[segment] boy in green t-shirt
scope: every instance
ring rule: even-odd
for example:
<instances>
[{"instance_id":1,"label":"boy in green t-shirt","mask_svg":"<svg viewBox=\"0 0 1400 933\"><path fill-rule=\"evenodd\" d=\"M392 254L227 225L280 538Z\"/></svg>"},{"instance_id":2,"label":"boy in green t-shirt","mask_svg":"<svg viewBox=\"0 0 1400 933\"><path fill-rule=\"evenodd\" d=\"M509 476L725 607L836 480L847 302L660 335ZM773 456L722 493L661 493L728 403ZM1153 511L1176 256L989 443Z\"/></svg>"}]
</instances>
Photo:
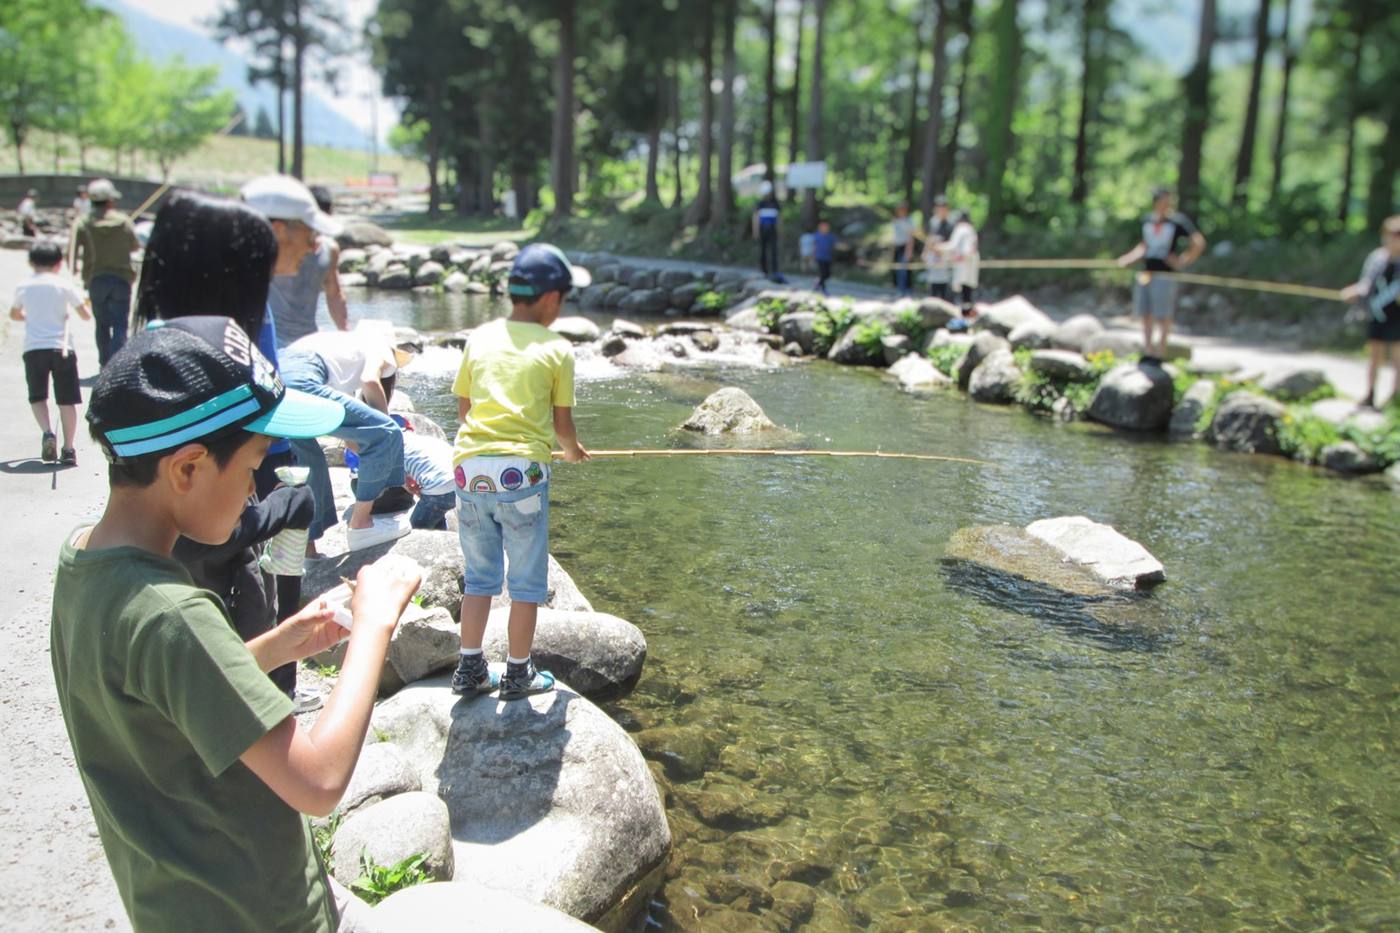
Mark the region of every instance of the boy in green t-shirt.
<instances>
[{"instance_id":1,"label":"boy in green t-shirt","mask_svg":"<svg viewBox=\"0 0 1400 933\"><path fill-rule=\"evenodd\" d=\"M501 699L511 700L552 689L555 677L535 668L530 655L539 605L547 599L548 553L548 485L552 444L557 435L569 463L590 459L587 451L578 443L572 418L574 361L570 343L548 328L558 317L566 294L572 287L590 284L588 271L571 266L561 250L546 244L531 244L518 254L508 279L513 313L475 329L467 343L463 361L453 387L462 424L456 436L453 460L458 499L459 536L465 560L464 593L460 611L461 651L451 688L457 694L486 693L499 686ZM503 554L509 558L510 607L506 674L499 678L489 670L481 650L492 597L500 593L505 573Z\"/></svg>"},{"instance_id":2,"label":"boy in green t-shirt","mask_svg":"<svg viewBox=\"0 0 1400 933\"><path fill-rule=\"evenodd\" d=\"M94 526L77 530L63 547L56 575L50 653L65 723L107 856L132 924L138 930L336 930L339 913L303 814L324 815L335 807L349 780L365 735L388 640L421 575L411 562L380 563L361 571L352 602L353 632L341 675L315 726L305 730L292 718L292 702L264 672L323 650L346 636L322 600L244 645L215 596L194 586L185 568L169 556L178 537L219 544L233 532L272 436L316 436L335 428L342 414L335 404L288 391L236 322L224 317L184 317L138 335L104 366L87 412L92 434L109 458L110 495L103 516Z\"/></svg>"}]
</instances>

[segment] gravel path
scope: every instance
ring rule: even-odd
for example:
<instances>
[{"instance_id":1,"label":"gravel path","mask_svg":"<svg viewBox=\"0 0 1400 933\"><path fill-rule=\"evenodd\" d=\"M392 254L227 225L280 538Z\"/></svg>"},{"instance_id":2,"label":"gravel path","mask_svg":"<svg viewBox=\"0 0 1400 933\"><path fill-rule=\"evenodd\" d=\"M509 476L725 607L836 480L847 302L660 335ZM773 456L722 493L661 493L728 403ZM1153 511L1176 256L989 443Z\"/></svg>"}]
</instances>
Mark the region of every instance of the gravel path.
<instances>
[{"instance_id":1,"label":"gravel path","mask_svg":"<svg viewBox=\"0 0 1400 933\"><path fill-rule=\"evenodd\" d=\"M74 762L55 693L48 650L52 574L61 541L74 527L97 519L106 496L105 462L81 429L77 444L79 467L59 470L38 461L39 434L27 406L21 359L23 324L9 321L6 312L0 325L0 488L0 509L8 535L0 560L0 611L0 782L6 791L0 799L0 912L5 930L130 930ZM0 298L7 313L17 283L29 273L25 253L0 249ZM96 349L91 325L75 327L82 375L96 373Z\"/></svg>"}]
</instances>

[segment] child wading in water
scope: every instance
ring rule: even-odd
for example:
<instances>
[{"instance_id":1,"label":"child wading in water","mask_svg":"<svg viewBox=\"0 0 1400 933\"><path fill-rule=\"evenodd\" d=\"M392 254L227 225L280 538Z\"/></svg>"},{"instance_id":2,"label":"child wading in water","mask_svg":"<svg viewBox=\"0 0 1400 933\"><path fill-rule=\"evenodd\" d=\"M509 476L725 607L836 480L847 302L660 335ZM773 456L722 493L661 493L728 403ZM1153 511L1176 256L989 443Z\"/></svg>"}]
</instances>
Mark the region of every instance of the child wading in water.
<instances>
[{"instance_id":1,"label":"child wading in water","mask_svg":"<svg viewBox=\"0 0 1400 933\"><path fill-rule=\"evenodd\" d=\"M217 598L193 584L186 569L169 556L180 535L212 546L226 541L237 524L272 436L319 436L337 427L344 411L333 403L288 391L239 325L227 317L182 317L138 334L104 366L86 417L109 462L110 498L97 525L76 530L63 546L55 578L50 647L57 692L73 751L120 895L136 931L261 930L334 931L355 898L328 881L303 814L326 815L335 808L348 783L365 736L390 637L422 574L413 563L390 557L360 571L350 608L354 624L341 674L314 727L302 728L292 715L293 703L265 672L324 650L346 636L322 600L244 645Z\"/></svg>"},{"instance_id":2,"label":"child wading in water","mask_svg":"<svg viewBox=\"0 0 1400 933\"><path fill-rule=\"evenodd\" d=\"M465 561L464 594L461 606L461 652L451 689L457 694L484 693L500 687L500 698L510 700L553 689L554 676L536 669L530 657L539 604L547 599L548 523L548 486L551 451L556 435L569 462L589 460L589 453L578 443L571 413L574 402L574 358L569 342L547 328L558 318L567 291L590 284L588 271L571 266L562 252L548 244L532 244L520 252L509 275L512 314L476 328L467 343L461 368L453 386L462 423L455 441L454 472L458 499L459 535ZM509 649L505 677L490 672L481 650L492 597L502 592L503 554L509 556Z\"/></svg>"},{"instance_id":3,"label":"child wading in water","mask_svg":"<svg viewBox=\"0 0 1400 933\"><path fill-rule=\"evenodd\" d=\"M34 417L41 430L41 459L46 462L58 461L66 465L76 465L75 440L77 410L81 397L77 359L68 323L68 313L73 309L84 320L91 320L90 305L84 292L60 273L63 257L62 249L54 243L41 241L30 248L29 261L34 274L17 288L10 312L11 319L26 322L23 356L29 400ZM50 380L53 386L63 433L63 446L60 460L48 405Z\"/></svg>"}]
</instances>

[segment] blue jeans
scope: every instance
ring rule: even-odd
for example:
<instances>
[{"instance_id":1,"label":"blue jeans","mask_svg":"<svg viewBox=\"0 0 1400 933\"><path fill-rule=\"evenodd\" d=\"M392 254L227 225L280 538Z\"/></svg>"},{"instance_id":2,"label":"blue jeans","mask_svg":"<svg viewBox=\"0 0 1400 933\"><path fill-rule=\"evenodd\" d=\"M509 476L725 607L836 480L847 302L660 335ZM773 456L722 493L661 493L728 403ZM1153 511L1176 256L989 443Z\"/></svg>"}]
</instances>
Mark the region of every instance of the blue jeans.
<instances>
[{"instance_id":1,"label":"blue jeans","mask_svg":"<svg viewBox=\"0 0 1400 933\"><path fill-rule=\"evenodd\" d=\"M286 387L337 402L345 409L345 420L330 435L357 445L360 463L355 493L357 502L373 502L386 487L404 484L403 432L390 417L348 395L326 385L327 372L324 360L312 353L289 353L280 358L280 372ZM310 468L309 484L315 497L316 513L309 531L311 541L319 540L325 530L338 522L329 472L322 449L316 439L291 439L291 446L299 464Z\"/></svg>"},{"instance_id":2,"label":"blue jeans","mask_svg":"<svg viewBox=\"0 0 1400 933\"><path fill-rule=\"evenodd\" d=\"M410 515L410 526L415 529L446 530L445 516L457 506L456 494L450 492L436 495L421 495Z\"/></svg>"},{"instance_id":3,"label":"blue jeans","mask_svg":"<svg viewBox=\"0 0 1400 933\"><path fill-rule=\"evenodd\" d=\"M548 597L548 482L511 491L491 493L475 493L458 489L459 539L464 557L464 594L471 596L494 596L499 594L506 575L502 556L509 557L509 595L513 601L542 604Z\"/></svg>"},{"instance_id":4,"label":"blue jeans","mask_svg":"<svg viewBox=\"0 0 1400 933\"><path fill-rule=\"evenodd\" d=\"M99 365L104 366L112 356L123 347L127 339L131 294L131 284L116 275L96 275L88 288L93 309Z\"/></svg>"}]
</instances>

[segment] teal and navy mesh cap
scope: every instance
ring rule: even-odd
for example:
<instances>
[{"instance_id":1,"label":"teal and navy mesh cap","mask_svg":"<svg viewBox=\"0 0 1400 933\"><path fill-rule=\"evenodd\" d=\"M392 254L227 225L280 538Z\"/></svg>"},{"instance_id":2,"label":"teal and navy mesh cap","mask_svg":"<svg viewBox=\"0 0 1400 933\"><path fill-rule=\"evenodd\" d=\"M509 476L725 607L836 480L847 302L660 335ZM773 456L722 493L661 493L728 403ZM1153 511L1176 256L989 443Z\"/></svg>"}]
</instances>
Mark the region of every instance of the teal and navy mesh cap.
<instances>
[{"instance_id":1,"label":"teal and navy mesh cap","mask_svg":"<svg viewBox=\"0 0 1400 933\"><path fill-rule=\"evenodd\" d=\"M525 298L536 298L550 291L568 292L572 287L584 287L592 284L591 274L584 268L572 265L562 251L550 244L536 243L525 247L517 256L510 272L508 288L510 295Z\"/></svg>"},{"instance_id":2,"label":"teal and navy mesh cap","mask_svg":"<svg viewBox=\"0 0 1400 933\"><path fill-rule=\"evenodd\" d=\"M174 319L137 334L103 368L95 386L86 417L112 462L170 450L195 441L209 440L240 430L277 437L316 437L336 429L344 419L344 408L334 402L285 388L278 374L235 321L226 317L196 316Z\"/></svg>"}]
</instances>

